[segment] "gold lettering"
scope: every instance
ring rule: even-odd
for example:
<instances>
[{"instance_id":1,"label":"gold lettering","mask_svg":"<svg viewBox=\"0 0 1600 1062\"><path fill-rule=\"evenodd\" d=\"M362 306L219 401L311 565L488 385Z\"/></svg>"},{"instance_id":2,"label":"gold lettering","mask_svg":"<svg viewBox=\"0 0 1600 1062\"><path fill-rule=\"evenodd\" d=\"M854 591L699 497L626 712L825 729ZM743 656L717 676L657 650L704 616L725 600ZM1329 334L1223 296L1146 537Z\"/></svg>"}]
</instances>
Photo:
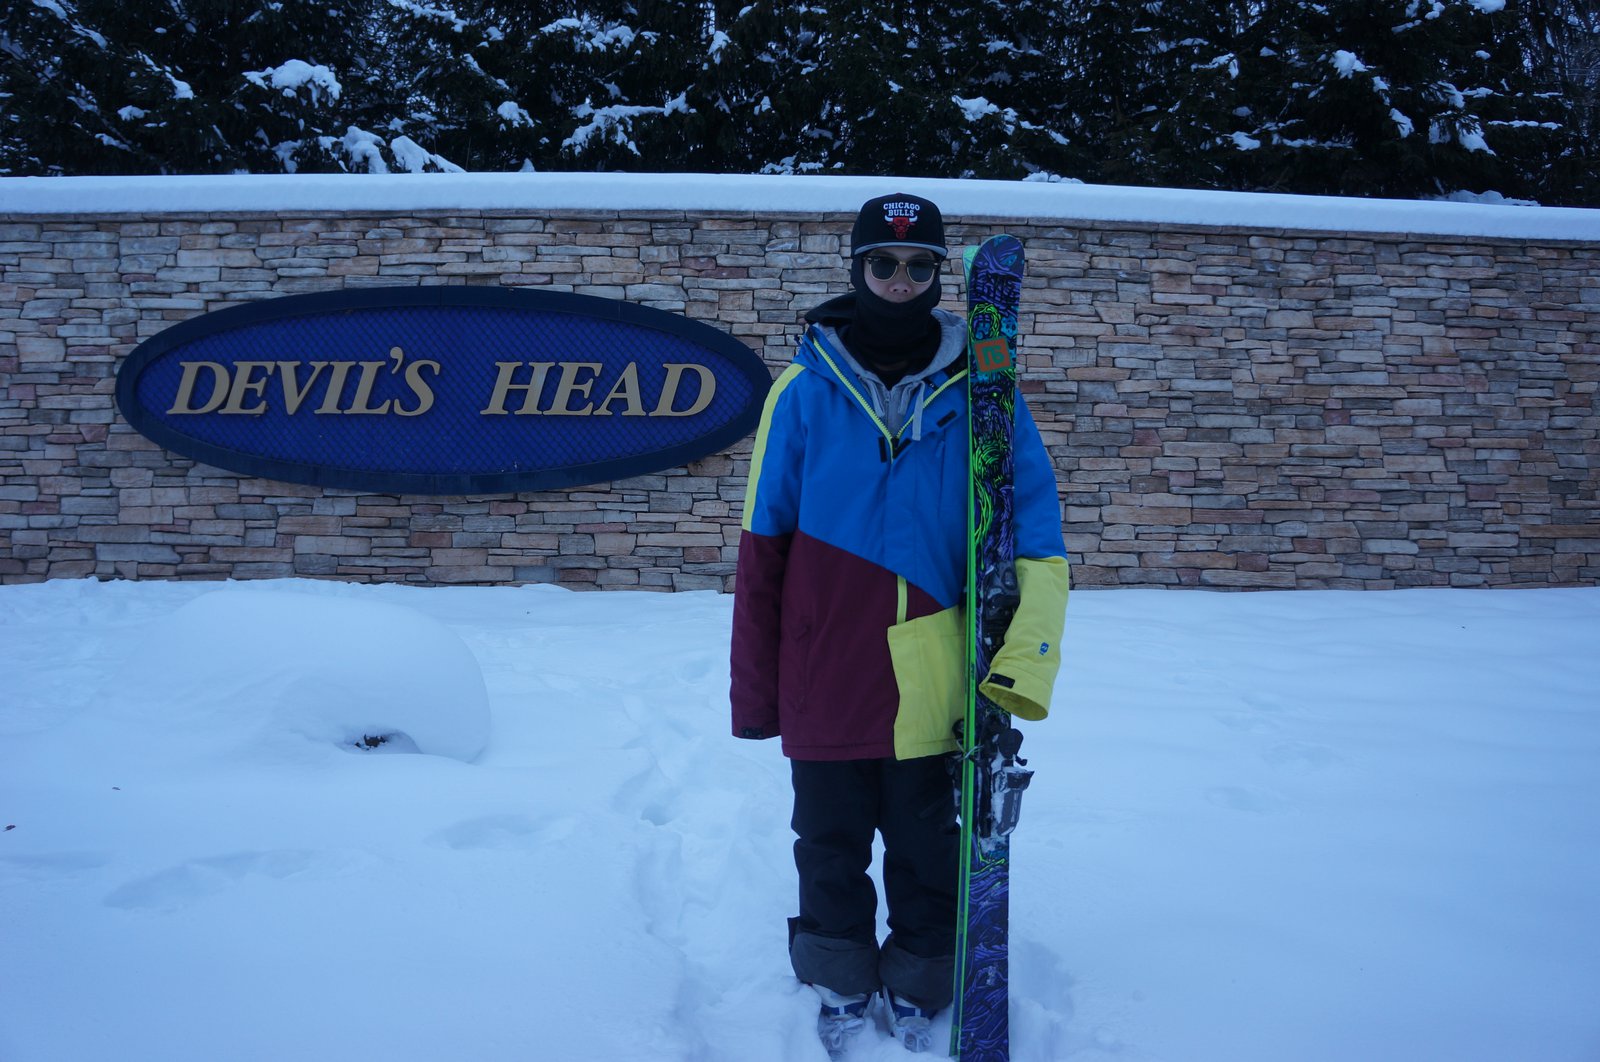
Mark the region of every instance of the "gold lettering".
<instances>
[{"instance_id":1,"label":"gold lettering","mask_svg":"<svg viewBox=\"0 0 1600 1062\"><path fill-rule=\"evenodd\" d=\"M299 385L297 375L299 362L281 361L277 364L284 392L287 413L291 415L296 413L329 363L320 361L311 362L311 375L303 387Z\"/></svg>"},{"instance_id":2,"label":"gold lettering","mask_svg":"<svg viewBox=\"0 0 1600 1062\"><path fill-rule=\"evenodd\" d=\"M625 416L643 416L647 415L640 396L637 363L630 361L612 389L593 411L596 416L611 415L613 411L609 407L614 401L623 400L627 405L621 414Z\"/></svg>"},{"instance_id":3,"label":"gold lettering","mask_svg":"<svg viewBox=\"0 0 1600 1062\"><path fill-rule=\"evenodd\" d=\"M418 406L413 409L404 409L396 400L395 411L402 416L418 416L431 409L435 401L435 395L431 385L422 379L422 370L430 368L436 377L441 370L441 364L432 360L414 362L406 366L404 375L407 383L419 400Z\"/></svg>"},{"instance_id":4,"label":"gold lettering","mask_svg":"<svg viewBox=\"0 0 1600 1062\"><path fill-rule=\"evenodd\" d=\"M260 415L268 411L266 403L260 400L267 384L270 380L273 364L268 362L241 361L236 363L232 387L226 404L219 411L219 415ZM244 404L247 398L257 399L257 403L247 408ZM253 379L258 370L266 373L259 379Z\"/></svg>"},{"instance_id":5,"label":"gold lettering","mask_svg":"<svg viewBox=\"0 0 1600 1062\"><path fill-rule=\"evenodd\" d=\"M562 372L553 401L546 412L550 415L561 415L580 416L593 414L593 408L586 405L577 409L570 408L570 399L575 395L587 399L597 376L603 367L600 363L586 363L568 362L561 364ZM580 381L578 374L586 370L592 374L588 379Z\"/></svg>"},{"instance_id":6,"label":"gold lettering","mask_svg":"<svg viewBox=\"0 0 1600 1062\"><path fill-rule=\"evenodd\" d=\"M715 391L715 378L711 371L702 365L690 363L667 363L668 373L658 405L649 415L655 417L689 417L704 411L712 402ZM679 411L673 408L685 369L692 371L700 378L699 394L690 409Z\"/></svg>"},{"instance_id":7,"label":"gold lettering","mask_svg":"<svg viewBox=\"0 0 1600 1062\"><path fill-rule=\"evenodd\" d=\"M553 367L553 363L528 363L533 370L531 382L524 384L513 383L514 376L523 363L516 362L497 362L498 376L490 402L479 414L484 415L504 415L508 413L505 404L510 390L520 390L524 392L523 406L516 412L520 415L539 414L538 400L543 390L549 370Z\"/></svg>"},{"instance_id":8,"label":"gold lettering","mask_svg":"<svg viewBox=\"0 0 1600 1062\"><path fill-rule=\"evenodd\" d=\"M228 395L230 377L229 370L220 364L207 361L183 362L183 371L173 406L168 410L167 414L203 414L212 412L220 406ZM212 375L212 389L210 397L202 408L190 408L198 373L203 369L209 370Z\"/></svg>"},{"instance_id":9,"label":"gold lettering","mask_svg":"<svg viewBox=\"0 0 1600 1062\"><path fill-rule=\"evenodd\" d=\"M341 414L345 411L340 409L339 405L350 369L354 366L355 362L331 362L332 374L322 403L316 411L317 414Z\"/></svg>"},{"instance_id":10,"label":"gold lettering","mask_svg":"<svg viewBox=\"0 0 1600 1062\"><path fill-rule=\"evenodd\" d=\"M370 405L373 390L379 375L385 368L386 363L381 361L360 362L361 372L352 406L344 412L356 415L384 415L388 413L393 404L393 400L386 400L376 408Z\"/></svg>"}]
</instances>

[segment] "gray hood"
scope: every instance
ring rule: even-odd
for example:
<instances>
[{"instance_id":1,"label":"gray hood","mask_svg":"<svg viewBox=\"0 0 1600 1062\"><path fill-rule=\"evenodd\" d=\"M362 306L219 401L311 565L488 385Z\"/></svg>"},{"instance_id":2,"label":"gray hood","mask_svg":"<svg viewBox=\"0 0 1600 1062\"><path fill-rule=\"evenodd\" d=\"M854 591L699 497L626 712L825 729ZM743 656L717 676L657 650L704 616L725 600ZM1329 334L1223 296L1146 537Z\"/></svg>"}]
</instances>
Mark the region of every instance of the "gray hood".
<instances>
[{"instance_id":1,"label":"gray hood","mask_svg":"<svg viewBox=\"0 0 1600 1062\"><path fill-rule=\"evenodd\" d=\"M874 411L893 434L899 435L908 420L912 420L912 439L921 439L921 410L929 391L929 380L940 375L965 354L967 343L967 329L965 319L949 311L936 308L933 312L941 327L940 343L928 365L920 371L902 378L893 388L887 387L878 376L863 366L852 356L833 325L821 324L815 326L863 385L863 391Z\"/></svg>"}]
</instances>

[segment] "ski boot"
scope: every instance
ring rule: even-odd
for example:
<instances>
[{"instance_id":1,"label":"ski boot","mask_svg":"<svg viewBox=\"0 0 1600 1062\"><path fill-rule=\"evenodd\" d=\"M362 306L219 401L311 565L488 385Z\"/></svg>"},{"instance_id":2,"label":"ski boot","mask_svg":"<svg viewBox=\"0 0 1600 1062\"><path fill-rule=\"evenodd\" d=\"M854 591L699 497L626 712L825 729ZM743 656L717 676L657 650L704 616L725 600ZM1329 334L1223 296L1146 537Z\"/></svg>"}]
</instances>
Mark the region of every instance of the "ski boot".
<instances>
[{"instance_id":1,"label":"ski boot","mask_svg":"<svg viewBox=\"0 0 1600 1062\"><path fill-rule=\"evenodd\" d=\"M830 1058L835 1060L843 1058L850 1040L866 1026L865 1015L870 998L869 994L843 995L819 985L812 985L821 998L821 1007L818 1020L818 1034Z\"/></svg>"},{"instance_id":2,"label":"ski boot","mask_svg":"<svg viewBox=\"0 0 1600 1062\"><path fill-rule=\"evenodd\" d=\"M886 987L882 991L886 1016L891 1036L908 1051L922 1054L931 1048L933 1040L931 1021L934 1011L921 1008L896 995Z\"/></svg>"}]
</instances>

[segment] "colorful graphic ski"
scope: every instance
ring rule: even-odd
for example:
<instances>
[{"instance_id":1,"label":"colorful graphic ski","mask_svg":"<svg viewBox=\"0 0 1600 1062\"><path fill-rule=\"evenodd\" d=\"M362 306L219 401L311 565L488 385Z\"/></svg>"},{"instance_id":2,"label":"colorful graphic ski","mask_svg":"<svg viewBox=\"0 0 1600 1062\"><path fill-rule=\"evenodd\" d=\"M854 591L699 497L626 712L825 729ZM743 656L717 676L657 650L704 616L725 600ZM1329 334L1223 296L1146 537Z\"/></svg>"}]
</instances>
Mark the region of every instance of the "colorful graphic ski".
<instances>
[{"instance_id":1,"label":"colorful graphic ski","mask_svg":"<svg viewBox=\"0 0 1600 1062\"><path fill-rule=\"evenodd\" d=\"M1019 303L1024 265L1023 247L1016 238L1001 234L966 252L969 339L970 481L967 617L968 688L960 784L962 846L954 1009L952 1017L951 1054L965 1062L1005 1062L1009 1059L1007 938L1008 934L1009 836L1016 823L1021 794L1031 775L1017 755L1021 740L1007 713L981 694L978 688L1001 644L1019 597L1014 561L1013 506L1013 445Z\"/></svg>"}]
</instances>

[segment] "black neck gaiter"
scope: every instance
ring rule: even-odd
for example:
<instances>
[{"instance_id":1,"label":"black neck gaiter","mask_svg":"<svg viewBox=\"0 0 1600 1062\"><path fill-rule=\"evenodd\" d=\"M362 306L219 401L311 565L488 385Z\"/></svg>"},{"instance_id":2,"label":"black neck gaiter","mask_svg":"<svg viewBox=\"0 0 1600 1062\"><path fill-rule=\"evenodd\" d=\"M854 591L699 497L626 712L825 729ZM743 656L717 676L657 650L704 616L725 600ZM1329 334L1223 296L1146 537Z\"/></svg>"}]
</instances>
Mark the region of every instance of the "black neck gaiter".
<instances>
[{"instance_id":1,"label":"black neck gaiter","mask_svg":"<svg viewBox=\"0 0 1600 1062\"><path fill-rule=\"evenodd\" d=\"M926 290L905 303L892 303L872 293L865 281L864 256L857 256L852 263L852 281L855 292L854 316L843 337L852 355L891 387L907 375L920 371L928 365L939 346L942 334L939 322L931 313L942 297L938 274Z\"/></svg>"}]
</instances>

